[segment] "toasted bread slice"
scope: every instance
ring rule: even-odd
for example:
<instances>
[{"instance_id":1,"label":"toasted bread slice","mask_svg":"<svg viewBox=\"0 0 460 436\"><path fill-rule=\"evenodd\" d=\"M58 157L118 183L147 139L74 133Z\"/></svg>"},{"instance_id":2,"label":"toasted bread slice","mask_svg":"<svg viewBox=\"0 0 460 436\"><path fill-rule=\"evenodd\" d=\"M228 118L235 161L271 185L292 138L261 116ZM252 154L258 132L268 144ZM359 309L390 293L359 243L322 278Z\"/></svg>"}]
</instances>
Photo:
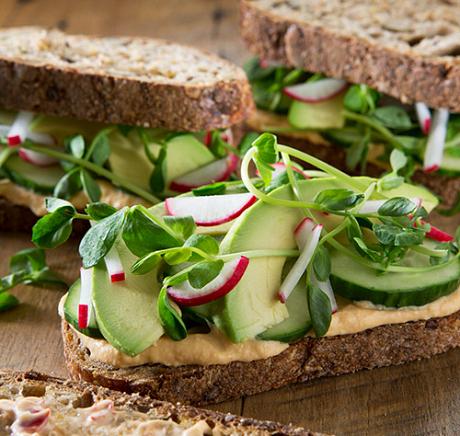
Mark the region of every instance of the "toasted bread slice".
<instances>
[{"instance_id":1,"label":"toasted bread slice","mask_svg":"<svg viewBox=\"0 0 460 436\"><path fill-rule=\"evenodd\" d=\"M105 123L137 125L183 131L194 131L228 127L244 119L253 106L249 87L243 71L238 67L213 55L193 48L157 39L124 37L101 38L79 35L67 35L59 31L35 27L8 28L0 31L0 106L8 109L25 110L60 116L67 116Z\"/></svg>"},{"instance_id":2,"label":"toasted bread slice","mask_svg":"<svg viewBox=\"0 0 460 436\"><path fill-rule=\"evenodd\" d=\"M140 397L136 394L126 394L95 386L82 382L73 382L34 372L19 372L0 370L0 435L32 433L34 428L55 434L89 435L166 434L184 434L179 431L190 430L190 435L208 434L219 435L316 435L302 428L266 421L261 421L210 411ZM27 411L28 407L34 407L32 411Z\"/></svg>"},{"instance_id":3,"label":"toasted bread slice","mask_svg":"<svg viewBox=\"0 0 460 436\"><path fill-rule=\"evenodd\" d=\"M241 0L241 26L242 34L250 50L265 59L272 60L313 72L320 72L332 77L342 78L351 82L366 84L405 103L421 101L432 107L444 107L455 112L460 112L460 18L458 3L439 0L415 0L367 2L351 0L316 1L312 0Z\"/></svg>"},{"instance_id":4,"label":"toasted bread slice","mask_svg":"<svg viewBox=\"0 0 460 436\"><path fill-rule=\"evenodd\" d=\"M359 333L321 338L306 337L290 346L279 355L266 359L247 362L234 362L224 365L166 367L156 364L125 368L117 368L91 359L88 349L81 345L80 340L68 323L63 320L62 331L66 363L71 377L125 392L136 392L168 401L202 405L258 393L294 383L303 382L325 376L331 376L353 373L360 370L400 364L432 356L460 346L460 311L449 316L420 321L379 326Z\"/></svg>"}]
</instances>

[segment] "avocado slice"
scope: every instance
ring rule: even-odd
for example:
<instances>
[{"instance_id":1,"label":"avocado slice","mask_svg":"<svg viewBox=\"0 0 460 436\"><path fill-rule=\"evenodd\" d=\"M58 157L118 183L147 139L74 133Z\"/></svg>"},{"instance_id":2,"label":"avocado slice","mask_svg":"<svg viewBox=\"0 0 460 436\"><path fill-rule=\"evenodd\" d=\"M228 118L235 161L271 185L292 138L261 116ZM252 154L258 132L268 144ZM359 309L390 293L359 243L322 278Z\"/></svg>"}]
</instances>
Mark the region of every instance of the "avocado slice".
<instances>
[{"instance_id":1,"label":"avocado slice","mask_svg":"<svg viewBox=\"0 0 460 436\"><path fill-rule=\"evenodd\" d=\"M117 349L131 356L137 355L154 343L163 335L163 329L157 313L157 300L160 288L156 270L144 275L135 275L130 272L131 265L138 259L127 249L123 242L119 241L115 244L125 272L126 279L122 282L111 283L105 265L103 261L93 269L93 292L92 297L99 329L106 340Z\"/></svg>"},{"instance_id":2,"label":"avocado slice","mask_svg":"<svg viewBox=\"0 0 460 436\"><path fill-rule=\"evenodd\" d=\"M343 115L343 102L344 92L332 98L318 103L306 103L299 101L294 101L289 109L288 120L293 127L312 130L321 129L342 128L345 123L345 119Z\"/></svg>"}]
</instances>

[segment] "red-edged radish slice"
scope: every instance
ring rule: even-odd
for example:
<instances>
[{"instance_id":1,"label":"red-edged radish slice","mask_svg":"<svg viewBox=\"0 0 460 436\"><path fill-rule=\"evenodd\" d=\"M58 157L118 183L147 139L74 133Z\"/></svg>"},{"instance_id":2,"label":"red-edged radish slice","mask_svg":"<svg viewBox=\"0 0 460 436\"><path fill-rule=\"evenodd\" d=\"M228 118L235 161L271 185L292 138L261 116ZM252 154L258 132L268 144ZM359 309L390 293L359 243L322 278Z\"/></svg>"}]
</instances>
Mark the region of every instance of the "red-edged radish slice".
<instances>
[{"instance_id":1,"label":"red-edged radish slice","mask_svg":"<svg viewBox=\"0 0 460 436\"><path fill-rule=\"evenodd\" d=\"M431 125L431 113L428 107L425 103L418 102L415 105L417 117L420 127L423 133L427 136L430 131Z\"/></svg>"},{"instance_id":2,"label":"red-edged radish slice","mask_svg":"<svg viewBox=\"0 0 460 436\"><path fill-rule=\"evenodd\" d=\"M316 225L312 219L308 218L304 218L296 227L294 231L294 236L297 246L301 251L305 245L308 241L310 237L312 232Z\"/></svg>"},{"instance_id":3,"label":"red-edged radish slice","mask_svg":"<svg viewBox=\"0 0 460 436\"><path fill-rule=\"evenodd\" d=\"M449 111L446 109L437 109L434 113L433 120L428 139L424 157L424 171L428 173L436 171L440 168L443 158L443 154L449 116Z\"/></svg>"},{"instance_id":4,"label":"red-edged radish slice","mask_svg":"<svg viewBox=\"0 0 460 436\"><path fill-rule=\"evenodd\" d=\"M167 198L165 202L165 208L168 215L183 217L190 216L195 220L196 225L201 226L214 226L231 221L239 216L257 200L255 196L249 193L242 193L240 194L219 195L192 197L179 197Z\"/></svg>"},{"instance_id":5,"label":"red-edged radish slice","mask_svg":"<svg viewBox=\"0 0 460 436\"><path fill-rule=\"evenodd\" d=\"M80 278L81 280L80 297L78 309L78 325L80 329L84 329L88 327L90 320L92 316L92 303L91 299L92 291L92 268L88 269L80 268Z\"/></svg>"},{"instance_id":6,"label":"red-edged radish slice","mask_svg":"<svg viewBox=\"0 0 460 436\"><path fill-rule=\"evenodd\" d=\"M26 139L29 129L29 125L33 119L34 115L33 113L24 111L18 112L18 114L8 133L7 139L9 146L15 146L20 144Z\"/></svg>"},{"instance_id":7,"label":"red-edged radish slice","mask_svg":"<svg viewBox=\"0 0 460 436\"><path fill-rule=\"evenodd\" d=\"M229 144L234 145L234 137L231 128L227 128L227 129L221 132L221 138L226 142ZM212 140L212 131L207 131L204 137L203 141L206 146L211 146Z\"/></svg>"},{"instance_id":8,"label":"red-edged radish slice","mask_svg":"<svg viewBox=\"0 0 460 436\"><path fill-rule=\"evenodd\" d=\"M170 189L177 192L187 192L198 187L216 182L226 181L236 169L238 165L239 160L236 155L232 154L225 158L217 160L213 162L179 177L172 181L170 185Z\"/></svg>"},{"instance_id":9,"label":"red-edged radish slice","mask_svg":"<svg viewBox=\"0 0 460 436\"><path fill-rule=\"evenodd\" d=\"M178 285L168 288L167 292L171 299L177 303L186 306L194 306L208 303L224 296L234 289L243 276L249 263L249 259L244 256L241 256L233 260L225 263L219 275L201 289L196 289L192 287L188 281L186 281Z\"/></svg>"},{"instance_id":10,"label":"red-edged radish slice","mask_svg":"<svg viewBox=\"0 0 460 436\"><path fill-rule=\"evenodd\" d=\"M295 85L284 88L283 92L292 99L308 103L316 103L330 99L342 92L347 86L347 82L340 79L326 78L313 82L309 82Z\"/></svg>"},{"instance_id":11,"label":"red-edged radish slice","mask_svg":"<svg viewBox=\"0 0 460 436\"><path fill-rule=\"evenodd\" d=\"M272 173L272 179L276 178L277 177L281 174L286 171L286 165L282 162L276 162L271 166L275 169ZM303 178L308 179L309 177L303 171L303 170L294 165L292 165L292 170L303 176ZM259 178L260 177L260 173L257 169L256 174Z\"/></svg>"},{"instance_id":12,"label":"red-edged radish slice","mask_svg":"<svg viewBox=\"0 0 460 436\"><path fill-rule=\"evenodd\" d=\"M430 224L430 229L431 230L426 233L426 237L439 242L449 242L454 240L454 237L446 232ZM424 223L426 222L421 221Z\"/></svg>"},{"instance_id":13,"label":"red-edged radish slice","mask_svg":"<svg viewBox=\"0 0 460 436\"><path fill-rule=\"evenodd\" d=\"M368 200L363 203L363 205L358 209L358 214L365 215L377 214L380 208L387 200ZM413 197L415 198L409 198L410 201L415 204L417 209L421 207L422 203L422 199L418 197Z\"/></svg>"},{"instance_id":14,"label":"red-edged radish slice","mask_svg":"<svg viewBox=\"0 0 460 436\"><path fill-rule=\"evenodd\" d=\"M112 283L120 282L125 280L125 274L121 260L117 250L114 246L113 246L104 258L105 263Z\"/></svg>"},{"instance_id":15,"label":"red-edged radish slice","mask_svg":"<svg viewBox=\"0 0 460 436\"><path fill-rule=\"evenodd\" d=\"M331 310L333 314L337 312L338 308L338 307L332 287L332 286L329 279L325 281L319 281L314 272L313 272L311 276L311 278L312 284L316 286L327 295L330 301L331 305Z\"/></svg>"},{"instance_id":16,"label":"red-edged radish slice","mask_svg":"<svg viewBox=\"0 0 460 436\"><path fill-rule=\"evenodd\" d=\"M27 134L27 138L31 140L33 142L38 144L47 145L53 145L55 142L54 138L50 135L45 133L36 132L28 131Z\"/></svg>"},{"instance_id":17,"label":"red-edged radish slice","mask_svg":"<svg viewBox=\"0 0 460 436\"><path fill-rule=\"evenodd\" d=\"M18 153L19 157L25 161L34 165L44 167L54 165L60 161L52 157L45 155L45 154L22 148L20 148Z\"/></svg>"},{"instance_id":18,"label":"red-edged radish slice","mask_svg":"<svg viewBox=\"0 0 460 436\"><path fill-rule=\"evenodd\" d=\"M305 223L296 229L297 233L296 238L300 243L304 243L298 258L289 272L281 285L278 294L278 299L284 304L304 273L313 256L315 250L318 244L323 226L319 224L312 227L313 223L306 217Z\"/></svg>"}]
</instances>

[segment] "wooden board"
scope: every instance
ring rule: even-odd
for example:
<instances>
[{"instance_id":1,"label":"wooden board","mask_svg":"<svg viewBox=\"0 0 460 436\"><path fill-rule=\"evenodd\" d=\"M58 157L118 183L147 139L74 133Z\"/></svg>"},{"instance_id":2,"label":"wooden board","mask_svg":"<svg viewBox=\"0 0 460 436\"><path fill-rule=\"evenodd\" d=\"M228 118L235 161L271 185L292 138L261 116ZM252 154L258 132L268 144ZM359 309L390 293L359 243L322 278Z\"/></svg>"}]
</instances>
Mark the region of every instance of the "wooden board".
<instances>
[{"instance_id":1,"label":"wooden board","mask_svg":"<svg viewBox=\"0 0 460 436\"><path fill-rule=\"evenodd\" d=\"M214 406L218 410L227 411L257 418L291 422L319 431L351 435L385 435L460 434L460 351L454 351L433 359L403 366L362 372L352 375L315 381L307 385L298 385ZM62 1L48 0L0 0L0 25L26 25L35 24L60 27L71 32L110 34L147 35L172 39L211 50L240 63L246 58L247 54L238 38L237 0L196 0L192 1L174 0L97 0ZM14 292L24 303L13 311L0 315L0 367L10 367L18 369L34 369L62 376L66 375L62 353L58 318L56 310L62 291L20 287ZM49 253L50 264L68 280L73 280L78 273L79 261L76 251L77 243L73 242ZM0 274L6 273L8 257L18 250L31 245L27 234L0 234ZM452 230L455 226L453 220L436 220Z\"/></svg>"}]
</instances>

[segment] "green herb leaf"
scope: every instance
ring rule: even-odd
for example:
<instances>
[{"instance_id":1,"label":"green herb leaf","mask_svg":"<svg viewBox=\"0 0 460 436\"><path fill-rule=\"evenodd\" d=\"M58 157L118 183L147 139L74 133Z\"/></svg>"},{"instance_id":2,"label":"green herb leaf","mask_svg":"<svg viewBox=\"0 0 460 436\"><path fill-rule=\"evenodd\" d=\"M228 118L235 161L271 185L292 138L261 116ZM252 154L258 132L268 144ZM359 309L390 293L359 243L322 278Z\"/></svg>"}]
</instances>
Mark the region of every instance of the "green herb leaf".
<instances>
[{"instance_id":1,"label":"green herb leaf","mask_svg":"<svg viewBox=\"0 0 460 436\"><path fill-rule=\"evenodd\" d=\"M166 187L167 171L167 150L165 146L163 146L160 151L158 157L155 162L155 166L149 180L149 184L150 188L153 193L159 194L163 193Z\"/></svg>"},{"instance_id":2,"label":"green herb leaf","mask_svg":"<svg viewBox=\"0 0 460 436\"><path fill-rule=\"evenodd\" d=\"M190 216L185 217L165 216L163 219L166 225L171 228L172 231L177 235L179 239L185 240L193 234L196 229L196 225L194 219Z\"/></svg>"},{"instance_id":3,"label":"green herb leaf","mask_svg":"<svg viewBox=\"0 0 460 436\"><path fill-rule=\"evenodd\" d=\"M353 239L353 243L357 252L362 256L368 258L374 262L378 263L382 263L383 256L380 252L372 249L367 246L364 240L360 237L354 237Z\"/></svg>"},{"instance_id":4,"label":"green herb leaf","mask_svg":"<svg viewBox=\"0 0 460 436\"><path fill-rule=\"evenodd\" d=\"M396 149L393 149L390 155L390 164L392 168L393 172L397 173L399 170L405 167L408 161L408 159L406 155L401 151L395 148Z\"/></svg>"},{"instance_id":5,"label":"green herb leaf","mask_svg":"<svg viewBox=\"0 0 460 436\"><path fill-rule=\"evenodd\" d=\"M178 341L185 339L187 335L187 331L186 327L178 310L171 303L167 294L166 288L162 288L159 295L158 300L158 311L160 320L162 324L167 335L173 340Z\"/></svg>"},{"instance_id":6,"label":"green herb leaf","mask_svg":"<svg viewBox=\"0 0 460 436\"><path fill-rule=\"evenodd\" d=\"M170 265L177 265L188 261L192 254L191 250L187 248L181 247L180 247L176 249L173 249L169 252L165 253L164 257L163 257L166 263Z\"/></svg>"},{"instance_id":7,"label":"green herb leaf","mask_svg":"<svg viewBox=\"0 0 460 436\"><path fill-rule=\"evenodd\" d=\"M332 317L332 309L330 301L328 297L319 287L310 284L308 292L308 302L311 320L315 334L318 337L324 336L328 332Z\"/></svg>"},{"instance_id":8,"label":"green herb leaf","mask_svg":"<svg viewBox=\"0 0 460 436\"><path fill-rule=\"evenodd\" d=\"M391 174L388 174L382 178L378 181L378 185L381 190L389 190L394 189L400 186L404 183L404 177Z\"/></svg>"},{"instance_id":9,"label":"green herb leaf","mask_svg":"<svg viewBox=\"0 0 460 436\"><path fill-rule=\"evenodd\" d=\"M327 250L324 245L320 245L316 250L313 260L313 269L316 276L319 281L324 281L328 280L330 274L331 268L331 263L329 254Z\"/></svg>"},{"instance_id":10,"label":"green herb leaf","mask_svg":"<svg viewBox=\"0 0 460 436\"><path fill-rule=\"evenodd\" d=\"M161 260L161 256L155 253L150 253L137 261L132 265L131 270L132 274L142 275L147 273L153 270L158 264Z\"/></svg>"},{"instance_id":11,"label":"green herb leaf","mask_svg":"<svg viewBox=\"0 0 460 436\"><path fill-rule=\"evenodd\" d=\"M0 312L3 312L11 309L19 305L19 300L8 292L4 292L0 294Z\"/></svg>"},{"instance_id":12,"label":"green herb leaf","mask_svg":"<svg viewBox=\"0 0 460 436\"><path fill-rule=\"evenodd\" d=\"M403 197L393 197L385 202L378 210L378 214L382 216L387 216L394 217L405 216L415 211L417 205L407 198Z\"/></svg>"},{"instance_id":13,"label":"green herb leaf","mask_svg":"<svg viewBox=\"0 0 460 436\"><path fill-rule=\"evenodd\" d=\"M99 202L101 195L101 190L98 184L88 171L81 169L80 174L82 187L91 202Z\"/></svg>"},{"instance_id":14,"label":"green herb leaf","mask_svg":"<svg viewBox=\"0 0 460 436\"><path fill-rule=\"evenodd\" d=\"M181 246L183 242L178 239L170 232L166 230L166 226L158 219L153 216L142 206L137 205L131 208L127 214L122 236L125 243L130 251L137 256L141 257L158 250Z\"/></svg>"},{"instance_id":15,"label":"green herb leaf","mask_svg":"<svg viewBox=\"0 0 460 436\"><path fill-rule=\"evenodd\" d=\"M69 199L75 194L82 190L82 186L80 176L80 168L76 167L71 170L62 177L58 182L55 187L53 194L54 197Z\"/></svg>"},{"instance_id":16,"label":"green herb leaf","mask_svg":"<svg viewBox=\"0 0 460 436\"><path fill-rule=\"evenodd\" d=\"M273 169L272 164L276 163L278 159L278 153L276 149L277 141L276 136L272 134L268 133L263 133L254 141L252 145L256 147L257 151L255 155L255 163L258 170L265 185L267 186L270 182L272 178Z\"/></svg>"},{"instance_id":17,"label":"green herb leaf","mask_svg":"<svg viewBox=\"0 0 460 436\"><path fill-rule=\"evenodd\" d=\"M252 147L253 142L258 138L259 134L260 133L254 132L248 132L242 138L238 147L241 156L244 156L248 150Z\"/></svg>"},{"instance_id":18,"label":"green herb leaf","mask_svg":"<svg viewBox=\"0 0 460 436\"><path fill-rule=\"evenodd\" d=\"M224 262L221 260L217 260L213 261L204 261L196 264L194 268L188 273L188 278L191 286L196 289L200 289L202 288L218 276L224 266Z\"/></svg>"},{"instance_id":19,"label":"green herb leaf","mask_svg":"<svg viewBox=\"0 0 460 436\"><path fill-rule=\"evenodd\" d=\"M69 214L73 215L76 211L76 210L72 203L69 202L65 200L53 197L46 197L45 200L45 206L48 212L52 213L58 209L65 207L66 207L69 212Z\"/></svg>"},{"instance_id":20,"label":"green herb leaf","mask_svg":"<svg viewBox=\"0 0 460 436\"><path fill-rule=\"evenodd\" d=\"M375 109L377 103L380 97L379 93L373 89L365 85L351 85L347 91L344 98L344 107L354 112L362 113L364 114Z\"/></svg>"},{"instance_id":21,"label":"green herb leaf","mask_svg":"<svg viewBox=\"0 0 460 436\"><path fill-rule=\"evenodd\" d=\"M195 196L199 196L220 195L225 194L226 190L226 184L223 182L218 182L211 184L200 187L192 190L193 195Z\"/></svg>"},{"instance_id":22,"label":"green herb leaf","mask_svg":"<svg viewBox=\"0 0 460 436\"><path fill-rule=\"evenodd\" d=\"M127 213L127 208L123 208L117 212L99 221L86 233L81 241L79 248L79 252L82 259L84 268L89 268L95 266L102 259L103 259L112 247L118 237L121 233L124 225Z\"/></svg>"},{"instance_id":23,"label":"green herb leaf","mask_svg":"<svg viewBox=\"0 0 460 436\"><path fill-rule=\"evenodd\" d=\"M333 211L346 210L352 208L360 202L364 197L362 194L357 194L350 190L338 188L339 189L332 189L324 190L318 193L315 197L315 202L320 205L324 209Z\"/></svg>"},{"instance_id":24,"label":"green herb leaf","mask_svg":"<svg viewBox=\"0 0 460 436\"><path fill-rule=\"evenodd\" d=\"M84 156L85 150L85 141L82 135L76 135L70 139L68 147L72 155L78 158L82 158Z\"/></svg>"},{"instance_id":25,"label":"green herb leaf","mask_svg":"<svg viewBox=\"0 0 460 436\"><path fill-rule=\"evenodd\" d=\"M348 169L353 170L362 162L367 158L368 150L368 139L363 136L360 140L354 143L348 148L346 150L346 164Z\"/></svg>"},{"instance_id":26,"label":"green herb leaf","mask_svg":"<svg viewBox=\"0 0 460 436\"><path fill-rule=\"evenodd\" d=\"M272 178L269 184L265 189L265 193L269 193L274 190L284 185L286 185L290 183L287 171L283 171L274 178ZM297 171L293 171L293 175L296 180L305 180L305 178L301 173L300 175Z\"/></svg>"},{"instance_id":27,"label":"green herb leaf","mask_svg":"<svg viewBox=\"0 0 460 436\"><path fill-rule=\"evenodd\" d=\"M389 224L374 224L373 229L374 233L378 240L383 245L401 247L408 247L421 244L423 242L425 235L425 231L418 228L402 228L398 226Z\"/></svg>"},{"instance_id":28,"label":"green herb leaf","mask_svg":"<svg viewBox=\"0 0 460 436\"><path fill-rule=\"evenodd\" d=\"M198 234L193 234L184 242L184 247L194 247L199 249L211 256L217 255L219 251L219 245L216 240L212 237L208 235ZM190 261L198 261L203 258L196 253L193 253L192 258L191 256Z\"/></svg>"},{"instance_id":29,"label":"green herb leaf","mask_svg":"<svg viewBox=\"0 0 460 436\"><path fill-rule=\"evenodd\" d=\"M95 136L91 145L90 146L90 150L92 150L92 153L90 157L91 161L95 163L96 165L103 166L108 159L111 153L111 149L108 138L108 129L104 129Z\"/></svg>"},{"instance_id":30,"label":"green herb leaf","mask_svg":"<svg viewBox=\"0 0 460 436\"><path fill-rule=\"evenodd\" d=\"M384 106L376 109L373 113L374 118L375 118L385 126L394 129L409 129L413 127L411 120L409 116L404 109L398 106Z\"/></svg>"},{"instance_id":31,"label":"green herb leaf","mask_svg":"<svg viewBox=\"0 0 460 436\"><path fill-rule=\"evenodd\" d=\"M93 220L98 221L107 217L117 212L117 209L105 203L101 202L94 202L85 207L85 211Z\"/></svg>"}]
</instances>

